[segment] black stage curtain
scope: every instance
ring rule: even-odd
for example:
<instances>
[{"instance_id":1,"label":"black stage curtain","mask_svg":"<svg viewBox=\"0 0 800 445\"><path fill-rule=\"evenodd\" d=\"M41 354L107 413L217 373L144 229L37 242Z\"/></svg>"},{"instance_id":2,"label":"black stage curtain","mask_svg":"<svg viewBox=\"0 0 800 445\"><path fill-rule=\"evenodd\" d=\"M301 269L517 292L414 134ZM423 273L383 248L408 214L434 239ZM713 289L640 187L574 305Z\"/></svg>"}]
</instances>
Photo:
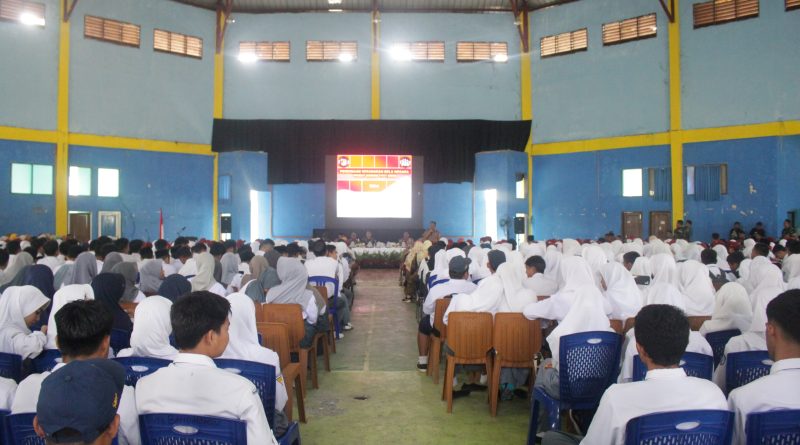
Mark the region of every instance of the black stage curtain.
<instances>
[{"instance_id":1,"label":"black stage curtain","mask_svg":"<svg viewBox=\"0 0 800 445\"><path fill-rule=\"evenodd\" d=\"M268 180L272 184L319 183L325 180L325 156L340 154L407 154L424 157L424 179L426 183L463 182L473 180L476 152L498 150L523 151L530 135L531 121L443 120L249 120L215 119L213 127L212 151L225 152L241 150L267 152L269 156Z\"/></svg>"}]
</instances>

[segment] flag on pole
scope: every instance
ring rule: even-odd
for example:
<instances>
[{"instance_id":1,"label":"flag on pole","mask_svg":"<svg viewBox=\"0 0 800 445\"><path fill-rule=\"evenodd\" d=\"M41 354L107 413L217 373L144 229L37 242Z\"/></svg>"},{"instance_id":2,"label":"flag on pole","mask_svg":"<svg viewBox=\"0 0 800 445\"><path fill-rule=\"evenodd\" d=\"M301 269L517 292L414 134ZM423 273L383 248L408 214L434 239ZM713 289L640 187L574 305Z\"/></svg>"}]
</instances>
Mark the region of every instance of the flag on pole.
<instances>
[{"instance_id":1,"label":"flag on pole","mask_svg":"<svg viewBox=\"0 0 800 445\"><path fill-rule=\"evenodd\" d=\"M164 226L163 215L163 211L164 210L160 209L159 229L159 239L164 239Z\"/></svg>"}]
</instances>

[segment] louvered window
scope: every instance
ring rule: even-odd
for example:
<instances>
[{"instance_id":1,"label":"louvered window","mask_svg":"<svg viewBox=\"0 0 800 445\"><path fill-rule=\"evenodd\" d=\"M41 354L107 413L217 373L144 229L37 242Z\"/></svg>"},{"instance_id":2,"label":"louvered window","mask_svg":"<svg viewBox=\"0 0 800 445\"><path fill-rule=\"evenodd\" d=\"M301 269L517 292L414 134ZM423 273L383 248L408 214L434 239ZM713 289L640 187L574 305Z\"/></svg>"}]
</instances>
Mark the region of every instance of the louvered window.
<instances>
[{"instance_id":1,"label":"louvered window","mask_svg":"<svg viewBox=\"0 0 800 445\"><path fill-rule=\"evenodd\" d=\"M290 62L290 42L286 41L282 42L268 42L242 41L239 46L239 58L244 61L269 61Z\"/></svg>"},{"instance_id":2,"label":"louvered window","mask_svg":"<svg viewBox=\"0 0 800 445\"><path fill-rule=\"evenodd\" d=\"M546 57L571 53L579 51L586 50L588 46L588 33L586 28L578 30L564 33L556 35L543 37L540 43L541 57Z\"/></svg>"},{"instance_id":3,"label":"louvered window","mask_svg":"<svg viewBox=\"0 0 800 445\"><path fill-rule=\"evenodd\" d=\"M602 30L603 45L611 45L646 38L655 37L657 33L656 13L605 24L604 23Z\"/></svg>"},{"instance_id":4,"label":"louvered window","mask_svg":"<svg viewBox=\"0 0 800 445\"><path fill-rule=\"evenodd\" d=\"M785 0L785 2L786 10L799 9L800 9L800 0Z\"/></svg>"},{"instance_id":5,"label":"louvered window","mask_svg":"<svg viewBox=\"0 0 800 445\"><path fill-rule=\"evenodd\" d=\"M198 37L189 36L184 34L156 29L154 32L154 50L158 51L171 53L201 59L202 57L203 46L202 39Z\"/></svg>"},{"instance_id":6,"label":"louvered window","mask_svg":"<svg viewBox=\"0 0 800 445\"><path fill-rule=\"evenodd\" d=\"M755 17L759 16L759 0L714 0L701 3L693 4L694 27L697 28Z\"/></svg>"},{"instance_id":7,"label":"louvered window","mask_svg":"<svg viewBox=\"0 0 800 445\"><path fill-rule=\"evenodd\" d=\"M307 41L306 46L306 59L309 61L337 61L348 62L357 60L357 42L351 41Z\"/></svg>"},{"instance_id":8,"label":"louvered window","mask_svg":"<svg viewBox=\"0 0 800 445\"><path fill-rule=\"evenodd\" d=\"M445 49L444 42L440 41L419 41L417 42L402 42L396 43L392 46L392 50L398 58L415 61L428 61L443 62L445 58Z\"/></svg>"},{"instance_id":9,"label":"louvered window","mask_svg":"<svg viewBox=\"0 0 800 445\"><path fill-rule=\"evenodd\" d=\"M45 26L45 5L41 3L30 2L21 0L0 0L0 19L19 22L24 24L41 26Z\"/></svg>"},{"instance_id":10,"label":"louvered window","mask_svg":"<svg viewBox=\"0 0 800 445\"><path fill-rule=\"evenodd\" d=\"M506 42L457 42L456 57L458 62L490 61L501 62L507 62L508 58L508 46Z\"/></svg>"},{"instance_id":11,"label":"louvered window","mask_svg":"<svg viewBox=\"0 0 800 445\"><path fill-rule=\"evenodd\" d=\"M132 24L114 20L85 15L85 24L84 37L90 38L128 46L139 47L140 43L140 26Z\"/></svg>"}]
</instances>

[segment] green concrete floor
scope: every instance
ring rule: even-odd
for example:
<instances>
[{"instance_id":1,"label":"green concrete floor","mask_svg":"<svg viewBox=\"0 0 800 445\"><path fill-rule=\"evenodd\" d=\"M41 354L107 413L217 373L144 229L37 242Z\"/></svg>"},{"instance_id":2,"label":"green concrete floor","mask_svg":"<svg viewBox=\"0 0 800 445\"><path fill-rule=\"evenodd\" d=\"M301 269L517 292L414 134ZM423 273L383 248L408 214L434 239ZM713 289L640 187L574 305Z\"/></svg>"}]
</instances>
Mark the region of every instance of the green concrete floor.
<instances>
[{"instance_id":1,"label":"green concrete floor","mask_svg":"<svg viewBox=\"0 0 800 445\"><path fill-rule=\"evenodd\" d=\"M435 386L431 378L416 370L417 357L415 305L401 302L402 290L398 285L396 271L362 270L359 274L352 320L354 327L337 344L337 354L331 355L331 373L323 371L320 359L319 390L308 389L306 403L307 423L299 425L304 445L331 444L522 444L526 439L529 415L529 403L521 399L500 403L497 418L491 418L485 392L474 392L468 397L454 400L453 414L446 414L446 402L441 401L441 383Z\"/></svg>"}]
</instances>

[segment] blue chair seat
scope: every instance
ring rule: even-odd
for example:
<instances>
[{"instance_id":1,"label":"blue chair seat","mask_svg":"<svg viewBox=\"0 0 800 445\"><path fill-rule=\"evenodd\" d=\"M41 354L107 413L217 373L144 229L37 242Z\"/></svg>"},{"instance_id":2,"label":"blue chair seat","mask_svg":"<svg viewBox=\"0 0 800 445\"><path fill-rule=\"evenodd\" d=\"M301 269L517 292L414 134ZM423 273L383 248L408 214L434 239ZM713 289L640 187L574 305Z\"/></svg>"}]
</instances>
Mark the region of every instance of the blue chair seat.
<instances>
[{"instance_id":1,"label":"blue chair seat","mask_svg":"<svg viewBox=\"0 0 800 445\"><path fill-rule=\"evenodd\" d=\"M712 332L705 334L706 339L712 347L714 358L714 366L716 369L724 354L724 348L730 339L736 336L741 335L741 331L737 329L731 329L733 330L728 330Z\"/></svg>"},{"instance_id":2,"label":"blue chair seat","mask_svg":"<svg viewBox=\"0 0 800 445\"><path fill-rule=\"evenodd\" d=\"M115 355L123 349L130 348L130 343L131 331L129 331L118 329L112 329L110 337L110 345Z\"/></svg>"},{"instance_id":3,"label":"blue chair seat","mask_svg":"<svg viewBox=\"0 0 800 445\"><path fill-rule=\"evenodd\" d=\"M287 430L282 437L276 437L280 445L301 445L299 426L298 422L291 422Z\"/></svg>"},{"instance_id":4,"label":"blue chair seat","mask_svg":"<svg viewBox=\"0 0 800 445\"><path fill-rule=\"evenodd\" d=\"M205 445L209 444L222 445L247 445L246 426L245 422L238 420L215 417L165 413L147 414L139 416L141 438L143 444L196 445Z\"/></svg>"},{"instance_id":5,"label":"blue chair seat","mask_svg":"<svg viewBox=\"0 0 800 445\"><path fill-rule=\"evenodd\" d=\"M333 316L336 338L338 339L341 332L337 313L339 290L339 282L337 278L335 278L324 276L310 276L308 280L313 286L327 286L328 284L332 284L334 289L333 295L328 294L329 300L333 300L333 304L327 304L328 312Z\"/></svg>"},{"instance_id":6,"label":"blue chair seat","mask_svg":"<svg viewBox=\"0 0 800 445\"><path fill-rule=\"evenodd\" d=\"M775 410L766 412L752 413L747 416L745 427L747 445L784 444L800 444L800 410Z\"/></svg>"},{"instance_id":7,"label":"blue chair seat","mask_svg":"<svg viewBox=\"0 0 800 445\"><path fill-rule=\"evenodd\" d=\"M680 366L686 372L687 376L700 378L708 380L712 380L713 370L713 357L703 354L689 352L685 352L681 358ZM633 381L641 381L645 379L647 373L647 369L639 357L640 356L635 354L633 364Z\"/></svg>"},{"instance_id":8,"label":"blue chair seat","mask_svg":"<svg viewBox=\"0 0 800 445\"><path fill-rule=\"evenodd\" d=\"M148 375L163 367L170 365L172 362L168 360L145 357L122 357L113 359L123 365L126 371L126 385L135 387L139 379Z\"/></svg>"},{"instance_id":9,"label":"blue chair seat","mask_svg":"<svg viewBox=\"0 0 800 445\"><path fill-rule=\"evenodd\" d=\"M642 444L655 445L729 445L732 439L733 413L728 411L720 410L695 410L691 411L664 412L645 415L630 420L626 427L626 445L638 445Z\"/></svg>"},{"instance_id":10,"label":"blue chair seat","mask_svg":"<svg viewBox=\"0 0 800 445\"><path fill-rule=\"evenodd\" d=\"M46 349L35 358L32 361L32 371L35 373L40 373L52 371L52 370L57 364L62 362L62 356L60 351L56 349Z\"/></svg>"},{"instance_id":11,"label":"blue chair seat","mask_svg":"<svg viewBox=\"0 0 800 445\"><path fill-rule=\"evenodd\" d=\"M22 377L22 359L20 355L5 353L0 353L0 377L12 379L19 383Z\"/></svg>"},{"instance_id":12,"label":"blue chair seat","mask_svg":"<svg viewBox=\"0 0 800 445\"><path fill-rule=\"evenodd\" d=\"M767 351L748 351L728 354L726 360L726 394L739 387L747 384L759 378L769 374L771 367L773 363L770 359Z\"/></svg>"}]
</instances>

